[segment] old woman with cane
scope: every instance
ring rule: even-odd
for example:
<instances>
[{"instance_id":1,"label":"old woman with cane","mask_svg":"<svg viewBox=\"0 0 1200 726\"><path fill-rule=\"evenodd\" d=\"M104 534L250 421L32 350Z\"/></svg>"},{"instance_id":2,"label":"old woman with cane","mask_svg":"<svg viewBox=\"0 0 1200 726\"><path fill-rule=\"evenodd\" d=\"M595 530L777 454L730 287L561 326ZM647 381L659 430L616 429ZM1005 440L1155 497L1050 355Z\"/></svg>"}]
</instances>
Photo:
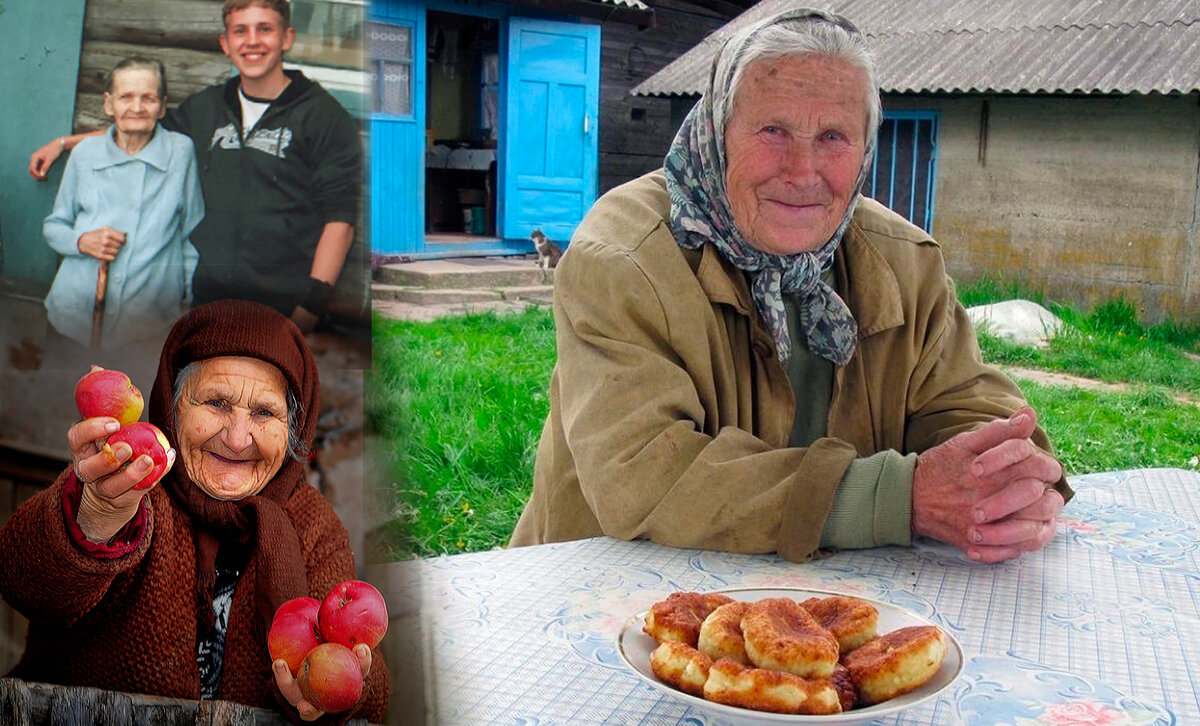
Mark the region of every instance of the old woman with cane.
<instances>
[{"instance_id":1,"label":"old woman with cane","mask_svg":"<svg viewBox=\"0 0 1200 726\"><path fill-rule=\"evenodd\" d=\"M138 57L123 59L107 76L103 110L114 122L108 133L81 141L68 161L52 213L46 219L42 230L49 245L63 258L45 303L50 324L58 335L92 348L93 359L99 348L112 350L134 341L151 340L160 343L167 330L186 308L191 298L190 283L198 255L187 238L203 216L203 204L192 143L188 137L159 128L158 121L166 111L167 87L163 67L158 61Z\"/></svg>"}]
</instances>

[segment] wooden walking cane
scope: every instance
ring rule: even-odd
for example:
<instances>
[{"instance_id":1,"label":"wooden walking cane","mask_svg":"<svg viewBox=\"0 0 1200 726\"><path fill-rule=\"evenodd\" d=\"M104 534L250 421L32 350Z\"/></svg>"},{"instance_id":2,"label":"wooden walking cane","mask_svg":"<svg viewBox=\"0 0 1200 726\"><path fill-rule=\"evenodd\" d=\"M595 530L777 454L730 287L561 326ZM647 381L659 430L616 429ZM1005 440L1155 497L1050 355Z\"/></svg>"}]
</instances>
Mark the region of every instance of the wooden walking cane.
<instances>
[{"instance_id":1,"label":"wooden walking cane","mask_svg":"<svg viewBox=\"0 0 1200 726\"><path fill-rule=\"evenodd\" d=\"M102 328L105 305L109 262L101 259L99 266L91 333L91 352L94 357L98 351L102 335Z\"/></svg>"}]
</instances>

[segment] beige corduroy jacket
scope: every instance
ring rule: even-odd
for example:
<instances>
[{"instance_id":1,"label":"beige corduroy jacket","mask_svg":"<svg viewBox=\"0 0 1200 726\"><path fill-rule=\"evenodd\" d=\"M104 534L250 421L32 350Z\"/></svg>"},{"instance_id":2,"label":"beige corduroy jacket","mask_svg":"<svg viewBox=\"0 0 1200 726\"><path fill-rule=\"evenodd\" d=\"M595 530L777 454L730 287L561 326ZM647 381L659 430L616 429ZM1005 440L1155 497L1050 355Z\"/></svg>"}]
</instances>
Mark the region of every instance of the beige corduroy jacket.
<instances>
[{"instance_id":1,"label":"beige corduroy jacket","mask_svg":"<svg viewBox=\"0 0 1200 726\"><path fill-rule=\"evenodd\" d=\"M842 476L853 459L890 449L903 453L922 451L980 423L1009 415L1025 401L1007 376L981 362L974 331L945 272L940 248L927 234L870 199L861 199L835 259L836 282L860 327L857 350L848 365L836 370L826 436L806 448L788 448L795 407L794 395L770 335L756 316L746 278L710 245L691 252L677 245L667 225L669 206L663 173L654 172L614 189L599 199L578 229L556 272L555 312L558 358L550 386L550 410L539 444L532 493L510 541L515 546L607 535L622 539L647 538L665 545L753 553L776 552L792 561L809 558L819 546L822 528ZM1041 430L1036 442L1050 449Z\"/></svg>"}]
</instances>

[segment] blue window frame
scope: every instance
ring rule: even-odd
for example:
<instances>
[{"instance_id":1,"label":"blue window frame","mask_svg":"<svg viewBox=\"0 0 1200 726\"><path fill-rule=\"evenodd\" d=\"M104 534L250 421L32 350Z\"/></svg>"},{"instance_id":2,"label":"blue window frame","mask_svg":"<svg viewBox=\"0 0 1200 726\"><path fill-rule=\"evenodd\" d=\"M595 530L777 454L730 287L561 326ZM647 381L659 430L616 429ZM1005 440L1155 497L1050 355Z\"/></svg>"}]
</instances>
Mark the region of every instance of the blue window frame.
<instances>
[{"instance_id":1,"label":"blue window frame","mask_svg":"<svg viewBox=\"0 0 1200 726\"><path fill-rule=\"evenodd\" d=\"M862 194L872 197L928 232L931 231L934 208L938 127L939 113L935 111L886 111L879 129L875 157Z\"/></svg>"}]
</instances>

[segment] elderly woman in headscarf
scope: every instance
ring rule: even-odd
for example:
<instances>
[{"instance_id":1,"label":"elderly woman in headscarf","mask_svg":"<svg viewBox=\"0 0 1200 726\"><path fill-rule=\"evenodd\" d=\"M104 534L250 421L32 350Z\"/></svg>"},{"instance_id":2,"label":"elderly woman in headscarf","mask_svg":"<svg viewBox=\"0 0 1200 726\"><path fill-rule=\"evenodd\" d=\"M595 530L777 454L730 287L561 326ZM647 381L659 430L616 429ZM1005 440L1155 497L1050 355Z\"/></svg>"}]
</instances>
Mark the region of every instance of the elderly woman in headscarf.
<instances>
[{"instance_id":1,"label":"elderly woman in headscarf","mask_svg":"<svg viewBox=\"0 0 1200 726\"><path fill-rule=\"evenodd\" d=\"M599 199L577 230L556 274L555 311L558 359L550 387L550 410L538 449L533 491L510 542L516 545L607 535L623 539L646 538L667 545L808 558L820 549L908 545L914 536L928 536L960 547L970 558L993 563L1041 548L1055 536L1055 518L1071 492L1030 407L1009 379L982 363L972 327L957 299L936 241L897 215L859 194L871 162L881 113L872 60L862 35L847 19L820 11L798 10L767 19L729 37L714 58L707 91L683 122L662 169L617 188Z\"/></svg>"},{"instance_id":2,"label":"elderly woman in headscarf","mask_svg":"<svg viewBox=\"0 0 1200 726\"><path fill-rule=\"evenodd\" d=\"M197 307L179 320L166 338L149 404L149 420L162 430L173 447L170 471L149 491L131 488L151 470L148 455L132 461L129 444L117 444L109 457L102 447L119 422L107 417L86 418L70 427L67 437L74 461L52 486L20 506L0 533L0 594L30 620L25 653L10 675L27 680L193 699L219 699L283 711L294 720L312 720L325 715L302 699L285 661L270 662L266 636L275 610L289 599L306 596L322 599L338 583L356 578L347 532L326 499L304 480L305 455L313 440L319 408L319 380L314 360L299 330L280 313L255 302L226 300ZM359 717L380 721L388 697L387 670L363 643L354 648L365 677L363 696L351 711L330 715L327 721Z\"/></svg>"}]
</instances>

